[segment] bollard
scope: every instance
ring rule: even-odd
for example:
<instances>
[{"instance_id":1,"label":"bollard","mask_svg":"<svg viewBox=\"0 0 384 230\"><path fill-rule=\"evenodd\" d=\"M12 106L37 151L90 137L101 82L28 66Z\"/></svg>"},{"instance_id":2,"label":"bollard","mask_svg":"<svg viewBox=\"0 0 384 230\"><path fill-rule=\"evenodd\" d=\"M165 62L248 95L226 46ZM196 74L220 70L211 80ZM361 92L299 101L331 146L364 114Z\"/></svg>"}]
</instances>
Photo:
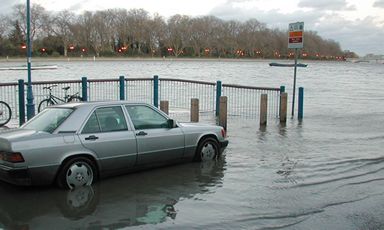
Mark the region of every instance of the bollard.
<instances>
[{"instance_id":1,"label":"bollard","mask_svg":"<svg viewBox=\"0 0 384 230\"><path fill-rule=\"evenodd\" d=\"M153 105L158 108L159 94L159 77L156 75L155 74L153 81L153 88L154 86L153 91L154 89L153 98Z\"/></svg>"},{"instance_id":2,"label":"bollard","mask_svg":"<svg viewBox=\"0 0 384 230\"><path fill-rule=\"evenodd\" d=\"M25 123L25 96L24 85L24 81L23 79L19 79L18 81L19 99L19 124L20 126Z\"/></svg>"},{"instance_id":3,"label":"bollard","mask_svg":"<svg viewBox=\"0 0 384 230\"><path fill-rule=\"evenodd\" d=\"M223 127L226 131L227 129L227 97L225 96L221 96L220 99L220 103L219 120L219 125Z\"/></svg>"},{"instance_id":4,"label":"bollard","mask_svg":"<svg viewBox=\"0 0 384 230\"><path fill-rule=\"evenodd\" d=\"M222 92L222 83L221 81L217 81L216 86L216 116L219 116L220 106L220 99Z\"/></svg>"},{"instance_id":5,"label":"bollard","mask_svg":"<svg viewBox=\"0 0 384 230\"><path fill-rule=\"evenodd\" d=\"M120 100L125 100L125 80L124 76L120 76L119 79L119 88Z\"/></svg>"},{"instance_id":6,"label":"bollard","mask_svg":"<svg viewBox=\"0 0 384 230\"><path fill-rule=\"evenodd\" d=\"M160 110L162 111L168 115L169 115L169 101L160 101Z\"/></svg>"},{"instance_id":7,"label":"bollard","mask_svg":"<svg viewBox=\"0 0 384 230\"><path fill-rule=\"evenodd\" d=\"M191 101L191 109L190 118L191 122L199 122L199 99L195 98L192 98Z\"/></svg>"},{"instance_id":8,"label":"bollard","mask_svg":"<svg viewBox=\"0 0 384 230\"><path fill-rule=\"evenodd\" d=\"M285 123L287 118L287 101L288 97L287 93L281 93L280 96L280 109L279 113L280 121L281 123Z\"/></svg>"},{"instance_id":9,"label":"bollard","mask_svg":"<svg viewBox=\"0 0 384 230\"><path fill-rule=\"evenodd\" d=\"M260 110L260 126L264 126L267 125L267 104L268 96L267 94L263 94L261 95Z\"/></svg>"},{"instance_id":10,"label":"bollard","mask_svg":"<svg viewBox=\"0 0 384 230\"><path fill-rule=\"evenodd\" d=\"M88 101L88 97L87 84L87 77L82 77L82 100L84 101Z\"/></svg>"},{"instance_id":11,"label":"bollard","mask_svg":"<svg viewBox=\"0 0 384 230\"><path fill-rule=\"evenodd\" d=\"M303 116L303 111L304 95L304 89L303 87L299 87L299 92L298 107L298 119L301 120L302 120Z\"/></svg>"}]
</instances>

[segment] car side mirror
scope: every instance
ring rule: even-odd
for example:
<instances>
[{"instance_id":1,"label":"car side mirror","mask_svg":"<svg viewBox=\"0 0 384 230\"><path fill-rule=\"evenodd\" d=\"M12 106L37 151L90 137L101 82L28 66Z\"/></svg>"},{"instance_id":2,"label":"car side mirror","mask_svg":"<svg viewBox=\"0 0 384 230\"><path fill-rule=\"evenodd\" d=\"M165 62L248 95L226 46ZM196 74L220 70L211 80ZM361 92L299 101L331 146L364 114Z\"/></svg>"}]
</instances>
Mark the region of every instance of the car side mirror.
<instances>
[{"instance_id":1,"label":"car side mirror","mask_svg":"<svg viewBox=\"0 0 384 230\"><path fill-rule=\"evenodd\" d=\"M176 128L177 126L176 121L172 119L168 119L167 124L168 122L168 127L171 128Z\"/></svg>"}]
</instances>

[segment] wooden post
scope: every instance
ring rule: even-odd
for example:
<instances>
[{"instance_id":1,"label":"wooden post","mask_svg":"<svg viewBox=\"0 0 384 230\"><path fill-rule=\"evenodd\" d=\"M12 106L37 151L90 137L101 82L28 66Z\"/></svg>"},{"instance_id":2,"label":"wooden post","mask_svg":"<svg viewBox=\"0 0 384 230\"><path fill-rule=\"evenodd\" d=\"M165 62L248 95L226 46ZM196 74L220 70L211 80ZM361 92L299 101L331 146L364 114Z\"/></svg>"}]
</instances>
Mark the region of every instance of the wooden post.
<instances>
[{"instance_id":1,"label":"wooden post","mask_svg":"<svg viewBox=\"0 0 384 230\"><path fill-rule=\"evenodd\" d=\"M281 93L280 96L280 112L279 110L280 121L281 123L285 123L287 118L287 101L288 97L287 93Z\"/></svg>"},{"instance_id":2,"label":"wooden post","mask_svg":"<svg viewBox=\"0 0 384 230\"><path fill-rule=\"evenodd\" d=\"M191 101L191 111L190 116L191 122L199 122L199 99L195 98L192 98Z\"/></svg>"},{"instance_id":3,"label":"wooden post","mask_svg":"<svg viewBox=\"0 0 384 230\"><path fill-rule=\"evenodd\" d=\"M226 131L227 129L227 97L225 96L221 96L220 99L220 103L219 120L219 125L223 127Z\"/></svg>"},{"instance_id":4,"label":"wooden post","mask_svg":"<svg viewBox=\"0 0 384 230\"><path fill-rule=\"evenodd\" d=\"M160 110L162 111L168 115L169 115L169 101L160 101Z\"/></svg>"},{"instance_id":5,"label":"wooden post","mask_svg":"<svg viewBox=\"0 0 384 230\"><path fill-rule=\"evenodd\" d=\"M267 102L268 98L267 94L263 94L261 95L260 110L260 125L263 126L267 125Z\"/></svg>"}]
</instances>

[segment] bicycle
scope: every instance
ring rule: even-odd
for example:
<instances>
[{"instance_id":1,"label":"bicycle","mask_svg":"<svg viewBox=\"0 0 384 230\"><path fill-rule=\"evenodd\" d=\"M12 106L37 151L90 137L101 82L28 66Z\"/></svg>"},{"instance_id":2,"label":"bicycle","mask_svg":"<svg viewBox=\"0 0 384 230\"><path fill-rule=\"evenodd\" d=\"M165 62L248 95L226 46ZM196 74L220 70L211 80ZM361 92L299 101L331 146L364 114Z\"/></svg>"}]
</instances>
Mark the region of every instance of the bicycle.
<instances>
[{"instance_id":1,"label":"bicycle","mask_svg":"<svg viewBox=\"0 0 384 230\"><path fill-rule=\"evenodd\" d=\"M78 96L79 92L76 93L71 95L67 93L70 88L70 86L69 86L62 88L65 92L65 95L63 99L56 96L52 94L52 88L58 86L56 85L50 85L52 86L43 87L43 89L47 89L49 91L48 98L45 99L40 102L38 108L38 112L42 111L45 107L57 104L66 103L74 101L83 101L82 97Z\"/></svg>"},{"instance_id":2,"label":"bicycle","mask_svg":"<svg viewBox=\"0 0 384 230\"><path fill-rule=\"evenodd\" d=\"M12 116L12 112L10 107L6 102L2 101L0 101L0 127L6 125L10 120Z\"/></svg>"}]
</instances>

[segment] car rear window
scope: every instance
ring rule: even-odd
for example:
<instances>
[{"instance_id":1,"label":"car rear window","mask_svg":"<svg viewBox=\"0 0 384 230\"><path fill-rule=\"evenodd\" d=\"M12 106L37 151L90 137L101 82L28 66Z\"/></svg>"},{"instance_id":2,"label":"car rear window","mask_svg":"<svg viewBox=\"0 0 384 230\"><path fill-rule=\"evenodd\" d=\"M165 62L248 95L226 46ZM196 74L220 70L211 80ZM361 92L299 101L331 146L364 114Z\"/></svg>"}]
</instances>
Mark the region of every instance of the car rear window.
<instances>
[{"instance_id":1,"label":"car rear window","mask_svg":"<svg viewBox=\"0 0 384 230\"><path fill-rule=\"evenodd\" d=\"M73 111L73 109L71 108L47 108L34 117L33 119L29 121L20 128L30 129L38 131L42 131L46 132L51 133L59 127L69 116Z\"/></svg>"}]
</instances>

